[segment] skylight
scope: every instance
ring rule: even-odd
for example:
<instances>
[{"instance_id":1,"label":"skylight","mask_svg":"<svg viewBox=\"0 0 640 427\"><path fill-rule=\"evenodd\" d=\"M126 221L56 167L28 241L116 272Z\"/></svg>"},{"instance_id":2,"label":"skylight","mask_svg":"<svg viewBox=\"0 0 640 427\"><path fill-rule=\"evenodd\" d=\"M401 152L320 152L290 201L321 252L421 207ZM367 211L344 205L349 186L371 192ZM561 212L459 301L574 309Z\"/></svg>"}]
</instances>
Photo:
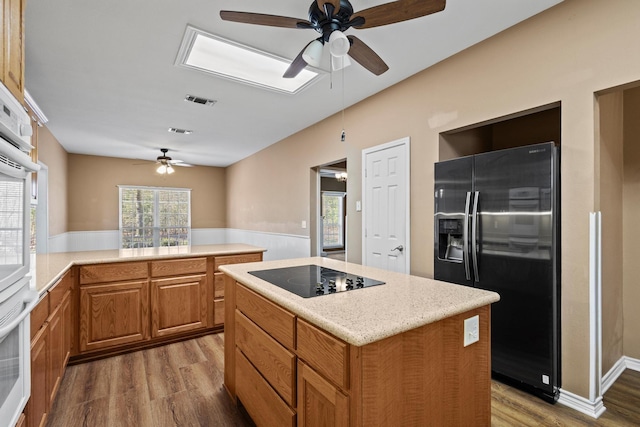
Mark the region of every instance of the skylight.
<instances>
[{"instance_id":1,"label":"skylight","mask_svg":"<svg viewBox=\"0 0 640 427\"><path fill-rule=\"evenodd\" d=\"M263 88L291 94L297 93L317 80L320 74L307 68L301 71L296 78L286 79L281 77L289 66L291 61L205 32L188 25L176 62L177 65L198 70L243 83Z\"/></svg>"}]
</instances>

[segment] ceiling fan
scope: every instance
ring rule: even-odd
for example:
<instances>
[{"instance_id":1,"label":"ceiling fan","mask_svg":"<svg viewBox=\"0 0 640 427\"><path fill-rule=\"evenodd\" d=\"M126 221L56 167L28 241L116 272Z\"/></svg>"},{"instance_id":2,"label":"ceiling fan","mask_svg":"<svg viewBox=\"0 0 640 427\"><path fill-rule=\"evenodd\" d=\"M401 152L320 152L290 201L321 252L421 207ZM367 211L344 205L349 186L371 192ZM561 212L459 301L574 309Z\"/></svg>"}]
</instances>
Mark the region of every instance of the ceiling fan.
<instances>
[{"instance_id":1,"label":"ceiling fan","mask_svg":"<svg viewBox=\"0 0 640 427\"><path fill-rule=\"evenodd\" d=\"M447 0L399 0L368 8L354 13L351 3L347 0L314 0L309 8L309 20L274 15L246 12L228 11L224 10L219 13L223 20L244 23L277 27L316 30L321 36L307 44L292 62L284 74L283 78L294 78L311 62L315 66L319 66L318 50L328 42L333 56L343 56L347 54L366 69L376 75L380 75L388 70L388 65L367 45L354 35L345 36L344 32L350 28L361 29L371 28L414 19L444 10Z\"/></svg>"},{"instance_id":2,"label":"ceiling fan","mask_svg":"<svg viewBox=\"0 0 640 427\"><path fill-rule=\"evenodd\" d=\"M193 165L185 163L181 160L175 159L175 160L168 156L167 155L169 150L165 148L161 148L160 151L163 153L157 157L156 162L159 166L156 170L157 173L162 174L170 174L174 173L173 166L192 167Z\"/></svg>"}]
</instances>

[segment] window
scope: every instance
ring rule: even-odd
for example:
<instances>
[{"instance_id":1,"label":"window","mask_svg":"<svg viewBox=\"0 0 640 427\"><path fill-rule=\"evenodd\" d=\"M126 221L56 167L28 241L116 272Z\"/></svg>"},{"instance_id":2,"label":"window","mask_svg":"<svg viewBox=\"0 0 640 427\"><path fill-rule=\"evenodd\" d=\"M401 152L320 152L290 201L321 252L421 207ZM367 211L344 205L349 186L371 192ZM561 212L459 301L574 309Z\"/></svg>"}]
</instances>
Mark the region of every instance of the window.
<instances>
[{"instance_id":1,"label":"window","mask_svg":"<svg viewBox=\"0 0 640 427\"><path fill-rule=\"evenodd\" d=\"M190 189L142 187L119 186L120 210L120 236L122 248L135 248L190 245L190 224Z\"/></svg>"}]
</instances>

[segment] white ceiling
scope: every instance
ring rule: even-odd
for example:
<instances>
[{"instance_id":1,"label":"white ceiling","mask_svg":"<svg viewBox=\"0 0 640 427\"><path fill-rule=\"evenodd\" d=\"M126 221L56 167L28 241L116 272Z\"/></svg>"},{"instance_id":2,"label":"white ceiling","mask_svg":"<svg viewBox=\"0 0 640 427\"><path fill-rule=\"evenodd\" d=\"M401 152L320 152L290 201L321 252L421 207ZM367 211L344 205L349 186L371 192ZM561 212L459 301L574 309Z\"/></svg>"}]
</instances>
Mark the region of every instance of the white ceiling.
<instances>
[{"instance_id":1,"label":"white ceiling","mask_svg":"<svg viewBox=\"0 0 640 427\"><path fill-rule=\"evenodd\" d=\"M220 36L291 59L318 34L312 30L275 28L222 21L219 16L220 9L273 14L306 19L310 0L110 0L28 0L26 12L26 55L25 76L26 88L49 120L47 126L67 151L74 153L151 160L158 156L162 147L170 148L169 155L196 165L227 166L256 152L343 109L342 74L329 75L297 95L284 95L244 85L174 65L187 24ZM430 16L382 27L362 30L350 29L346 34L355 34L377 52L391 69L377 78L355 62L344 71L344 106L352 105L458 52L562 1L556 0L448 0L445 11ZM187 94L218 100L212 108L182 101ZM383 0L351 0L356 11L387 2ZM166 130L170 127L194 130L192 135L171 134Z\"/></svg>"}]
</instances>

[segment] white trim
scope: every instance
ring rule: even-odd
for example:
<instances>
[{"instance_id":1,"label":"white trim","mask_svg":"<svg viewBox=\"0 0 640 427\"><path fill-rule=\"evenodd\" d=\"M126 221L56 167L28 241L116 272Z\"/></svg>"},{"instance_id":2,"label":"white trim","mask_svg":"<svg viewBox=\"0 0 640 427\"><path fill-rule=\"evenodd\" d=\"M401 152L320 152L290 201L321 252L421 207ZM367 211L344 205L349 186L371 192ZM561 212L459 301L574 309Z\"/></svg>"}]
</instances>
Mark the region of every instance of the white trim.
<instances>
[{"instance_id":1,"label":"white trim","mask_svg":"<svg viewBox=\"0 0 640 427\"><path fill-rule=\"evenodd\" d=\"M637 359L628 357L624 357L625 359L625 364L627 368L635 371L640 372L640 359Z\"/></svg>"},{"instance_id":2,"label":"white trim","mask_svg":"<svg viewBox=\"0 0 640 427\"><path fill-rule=\"evenodd\" d=\"M410 275L411 267L411 244L410 240L411 232L411 171L410 167L411 163L410 137L407 136L387 143L368 148L362 150L361 165L362 173L361 177L362 213L362 228L361 232L362 238L362 264L366 266L366 210L367 206L366 195L366 157L370 154L397 146L405 146L406 153L405 158L405 167L406 203L405 210L406 232L404 247L405 263L405 272Z\"/></svg>"},{"instance_id":3,"label":"white trim","mask_svg":"<svg viewBox=\"0 0 640 427\"><path fill-rule=\"evenodd\" d=\"M589 368L589 398L592 403L602 398L602 297L602 269L601 236L601 212L590 213L589 252L590 256L589 269L589 357L590 361Z\"/></svg>"},{"instance_id":4,"label":"white trim","mask_svg":"<svg viewBox=\"0 0 640 427\"><path fill-rule=\"evenodd\" d=\"M623 355L613 366L602 378L602 393L604 394L613 384L626 369L625 357Z\"/></svg>"},{"instance_id":5,"label":"white trim","mask_svg":"<svg viewBox=\"0 0 640 427\"><path fill-rule=\"evenodd\" d=\"M606 409L603 404L602 397L597 398L595 401L591 401L578 395L572 393L561 388L558 403L559 403L593 418L599 418Z\"/></svg>"},{"instance_id":6,"label":"white trim","mask_svg":"<svg viewBox=\"0 0 640 427\"><path fill-rule=\"evenodd\" d=\"M602 381L602 394L606 393L607 391L615 382L626 369L629 369L640 372L640 359L636 359L626 356L622 356L607 373L603 376Z\"/></svg>"},{"instance_id":7,"label":"white trim","mask_svg":"<svg viewBox=\"0 0 640 427\"><path fill-rule=\"evenodd\" d=\"M201 245L235 243L243 243L266 248L264 260L273 260L310 257L310 240L308 236L238 229L216 228L203 228L201 229L192 229L192 245ZM68 232L48 237L49 253L103 250L119 250L119 230L101 230L99 231L80 231Z\"/></svg>"},{"instance_id":8,"label":"white trim","mask_svg":"<svg viewBox=\"0 0 640 427\"><path fill-rule=\"evenodd\" d=\"M41 126L45 125L48 121L48 118L44 114L33 98L31 96L27 89L25 87L24 92L24 97L25 101L35 115L38 120L38 125Z\"/></svg>"}]
</instances>

